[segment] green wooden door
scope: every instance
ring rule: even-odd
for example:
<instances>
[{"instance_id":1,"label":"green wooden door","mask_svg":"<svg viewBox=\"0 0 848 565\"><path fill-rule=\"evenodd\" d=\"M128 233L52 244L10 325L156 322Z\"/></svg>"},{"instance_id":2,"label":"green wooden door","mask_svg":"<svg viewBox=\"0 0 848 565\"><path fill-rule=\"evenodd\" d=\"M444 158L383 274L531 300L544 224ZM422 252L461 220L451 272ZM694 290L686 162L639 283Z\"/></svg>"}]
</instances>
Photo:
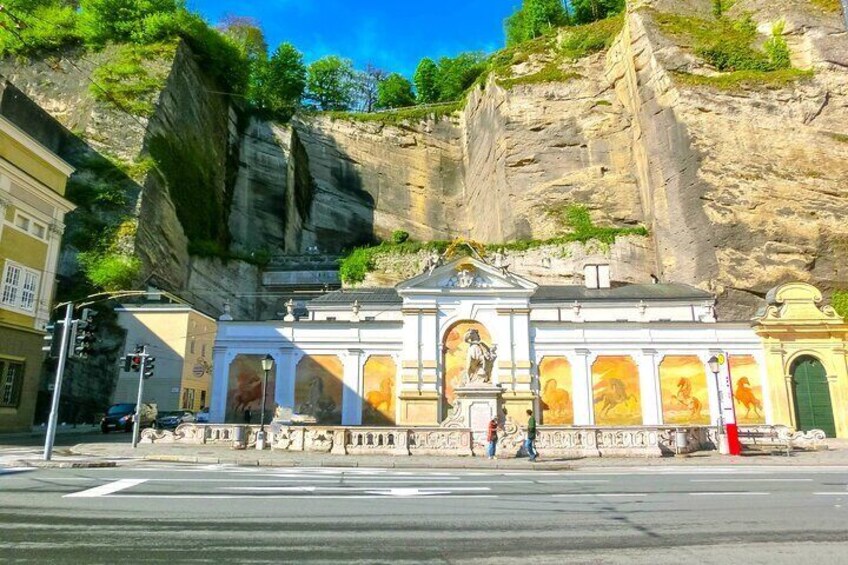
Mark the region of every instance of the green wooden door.
<instances>
[{"instance_id":1,"label":"green wooden door","mask_svg":"<svg viewBox=\"0 0 848 565\"><path fill-rule=\"evenodd\" d=\"M836 436L834 418L829 387L824 367L817 359L810 357L802 357L794 363L792 373L794 385L794 397L797 426L799 430L807 431L813 429L822 429L827 436L832 438Z\"/></svg>"}]
</instances>

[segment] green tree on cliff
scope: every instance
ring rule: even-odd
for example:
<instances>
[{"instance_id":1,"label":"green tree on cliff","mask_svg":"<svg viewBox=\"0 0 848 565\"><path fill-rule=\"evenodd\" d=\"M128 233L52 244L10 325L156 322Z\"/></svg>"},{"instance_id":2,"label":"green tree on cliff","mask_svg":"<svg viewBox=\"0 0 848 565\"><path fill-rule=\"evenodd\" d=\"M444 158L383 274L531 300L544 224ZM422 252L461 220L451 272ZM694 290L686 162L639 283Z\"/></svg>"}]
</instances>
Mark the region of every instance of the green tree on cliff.
<instances>
[{"instance_id":1,"label":"green tree on cliff","mask_svg":"<svg viewBox=\"0 0 848 565\"><path fill-rule=\"evenodd\" d=\"M520 9L507 18L505 22L506 37L508 46L532 39L541 35L550 29L569 23L569 16L562 0L524 0Z\"/></svg>"},{"instance_id":2,"label":"green tree on cliff","mask_svg":"<svg viewBox=\"0 0 848 565\"><path fill-rule=\"evenodd\" d=\"M454 58L444 57L439 60L437 86L439 95L438 100L444 102L458 100L486 69L487 61L486 57L480 53L469 52L460 54Z\"/></svg>"},{"instance_id":3,"label":"green tree on cliff","mask_svg":"<svg viewBox=\"0 0 848 565\"><path fill-rule=\"evenodd\" d=\"M355 85L354 80L354 70L350 61L334 55L330 55L322 58L309 65L307 72L307 96L319 109L327 111L342 111L350 109L354 96Z\"/></svg>"},{"instance_id":4,"label":"green tree on cliff","mask_svg":"<svg viewBox=\"0 0 848 565\"><path fill-rule=\"evenodd\" d=\"M413 76L418 102L424 104L437 102L439 98L438 81L439 70L437 65L431 58L423 58L419 63Z\"/></svg>"},{"instance_id":5,"label":"green tree on cliff","mask_svg":"<svg viewBox=\"0 0 848 565\"><path fill-rule=\"evenodd\" d=\"M579 24L584 24L603 19L621 12L625 9L625 0L571 0L571 6L574 23Z\"/></svg>"},{"instance_id":6,"label":"green tree on cliff","mask_svg":"<svg viewBox=\"0 0 848 565\"><path fill-rule=\"evenodd\" d=\"M80 0L79 29L87 44L98 46L104 45L108 42L125 42L144 43L166 38L186 27L187 20L192 16L186 11L182 0Z\"/></svg>"},{"instance_id":7,"label":"green tree on cliff","mask_svg":"<svg viewBox=\"0 0 848 565\"><path fill-rule=\"evenodd\" d=\"M284 43L279 46L268 60L258 65L257 70L251 80L251 87L249 93L249 97L252 103L259 108L268 112L280 119L287 120L291 117L299 105L304 93L307 82L307 72L302 55L291 43Z\"/></svg>"},{"instance_id":8,"label":"green tree on cliff","mask_svg":"<svg viewBox=\"0 0 848 565\"><path fill-rule=\"evenodd\" d=\"M383 109L397 108L411 106L415 104L415 98L410 81L398 73L392 73L378 84L377 107Z\"/></svg>"},{"instance_id":9,"label":"green tree on cliff","mask_svg":"<svg viewBox=\"0 0 848 565\"><path fill-rule=\"evenodd\" d=\"M267 60L268 46L263 31L259 22L253 18L233 15L227 15L218 27L219 31L237 47L244 58L251 62Z\"/></svg>"}]
</instances>

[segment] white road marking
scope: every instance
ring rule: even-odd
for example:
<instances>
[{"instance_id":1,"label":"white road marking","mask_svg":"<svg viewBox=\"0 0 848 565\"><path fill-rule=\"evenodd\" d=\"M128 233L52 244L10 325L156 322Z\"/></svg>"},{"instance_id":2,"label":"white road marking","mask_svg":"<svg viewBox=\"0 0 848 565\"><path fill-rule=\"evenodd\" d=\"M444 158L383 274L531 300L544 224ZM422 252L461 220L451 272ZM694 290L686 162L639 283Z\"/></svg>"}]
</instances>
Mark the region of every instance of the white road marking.
<instances>
[{"instance_id":1,"label":"white road marking","mask_svg":"<svg viewBox=\"0 0 848 565\"><path fill-rule=\"evenodd\" d=\"M843 491L841 492L838 491L834 492L813 492L813 495L832 496L848 496L848 491Z\"/></svg>"},{"instance_id":2,"label":"white road marking","mask_svg":"<svg viewBox=\"0 0 848 565\"><path fill-rule=\"evenodd\" d=\"M598 497L648 497L647 493L578 493L573 494L554 494L553 497L562 498Z\"/></svg>"},{"instance_id":3,"label":"white road marking","mask_svg":"<svg viewBox=\"0 0 848 565\"><path fill-rule=\"evenodd\" d=\"M95 487L86 490L64 495L64 497L92 498L101 497L129 488L139 485L147 481L147 479L121 479L116 481Z\"/></svg>"},{"instance_id":4,"label":"white road marking","mask_svg":"<svg viewBox=\"0 0 848 565\"><path fill-rule=\"evenodd\" d=\"M12 474L29 471L33 471L35 469L31 467L0 467L0 475L7 474Z\"/></svg>"},{"instance_id":5,"label":"white road marking","mask_svg":"<svg viewBox=\"0 0 848 565\"><path fill-rule=\"evenodd\" d=\"M727 478L723 479L691 479L690 482L697 483L731 482L811 482L815 479L807 478Z\"/></svg>"},{"instance_id":6,"label":"white road marking","mask_svg":"<svg viewBox=\"0 0 848 565\"><path fill-rule=\"evenodd\" d=\"M317 491L363 491L371 493L378 491L382 492L395 491L416 491L425 492L427 489L409 488L403 487L382 489L378 486L364 487L349 487L341 486L337 487L313 486L271 486L269 487L259 486L257 487L220 487L221 490L237 490L269 492L302 491L312 492ZM457 487L449 486L447 490L441 489L445 495L451 492L468 491L490 491L491 489L487 487Z\"/></svg>"},{"instance_id":7,"label":"white road marking","mask_svg":"<svg viewBox=\"0 0 848 565\"><path fill-rule=\"evenodd\" d=\"M172 495L154 494L152 495L111 495L107 498L164 499L256 499L260 500L279 499L307 499L311 500L324 499L335 499L339 500L354 499L386 499L386 495L373 495L369 494L355 495L322 495L318 494L312 495L305 494L301 495L294 494L290 495L253 495L249 494L239 495ZM497 498L499 495L489 494L450 494L446 495L440 494L430 494L420 499L427 498Z\"/></svg>"},{"instance_id":8,"label":"white road marking","mask_svg":"<svg viewBox=\"0 0 848 565\"><path fill-rule=\"evenodd\" d=\"M722 491L720 492L693 492L687 493L691 496L738 496L761 495L767 495L772 494L768 492L756 491L736 491L726 492Z\"/></svg>"}]
</instances>

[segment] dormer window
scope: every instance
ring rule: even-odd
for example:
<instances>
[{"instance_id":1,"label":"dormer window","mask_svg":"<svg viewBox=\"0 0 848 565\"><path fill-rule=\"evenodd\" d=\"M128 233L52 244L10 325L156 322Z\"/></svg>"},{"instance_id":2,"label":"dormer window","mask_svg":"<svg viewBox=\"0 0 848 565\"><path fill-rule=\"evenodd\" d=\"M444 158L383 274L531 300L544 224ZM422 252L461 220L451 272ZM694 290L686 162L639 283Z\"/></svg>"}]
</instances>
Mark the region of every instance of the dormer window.
<instances>
[{"instance_id":1,"label":"dormer window","mask_svg":"<svg viewBox=\"0 0 848 565\"><path fill-rule=\"evenodd\" d=\"M592 265L584 265L584 284L587 289L595 289L610 288L610 269L608 264L596 264Z\"/></svg>"}]
</instances>

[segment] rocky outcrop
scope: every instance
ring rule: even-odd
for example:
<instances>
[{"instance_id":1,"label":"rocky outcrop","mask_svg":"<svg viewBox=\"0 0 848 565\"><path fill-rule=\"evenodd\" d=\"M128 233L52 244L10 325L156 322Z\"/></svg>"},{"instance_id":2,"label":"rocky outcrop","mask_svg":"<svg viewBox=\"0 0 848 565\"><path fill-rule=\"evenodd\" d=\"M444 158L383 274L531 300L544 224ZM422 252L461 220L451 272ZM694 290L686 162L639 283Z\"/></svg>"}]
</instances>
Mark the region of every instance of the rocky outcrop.
<instances>
[{"instance_id":1,"label":"rocky outcrop","mask_svg":"<svg viewBox=\"0 0 848 565\"><path fill-rule=\"evenodd\" d=\"M848 285L848 270L844 262L848 228L844 220L848 204L848 144L844 141L848 128L848 37L836 15L826 16L804 0L780 3L756 1L735 3L735 15L750 9L762 31L770 33L772 23L784 19L789 43L794 49L795 64L814 70L814 77L785 87L722 91L705 87L686 87L676 83L669 70L695 69L699 64L690 53L662 35L648 8L667 9L662 2L644 2L641 9L630 12L625 28L609 55L607 74L620 100L633 115L633 152L645 213L655 240L660 273L666 279L697 285L719 294L719 316L736 319L750 315L770 288L790 280L809 281L825 289ZM692 2L690 8L709 13L709 2Z\"/></svg>"},{"instance_id":2,"label":"rocky outcrop","mask_svg":"<svg viewBox=\"0 0 848 565\"><path fill-rule=\"evenodd\" d=\"M393 230L402 229L421 240L446 239L464 229L459 211L463 192L463 169L459 127L455 119L427 120L398 127L375 122L359 122L320 116L304 116L295 121L294 126L308 158L308 168L314 187L312 202L303 226L301 249L314 245L335 252L353 244L365 243L388 236Z\"/></svg>"}]
</instances>

